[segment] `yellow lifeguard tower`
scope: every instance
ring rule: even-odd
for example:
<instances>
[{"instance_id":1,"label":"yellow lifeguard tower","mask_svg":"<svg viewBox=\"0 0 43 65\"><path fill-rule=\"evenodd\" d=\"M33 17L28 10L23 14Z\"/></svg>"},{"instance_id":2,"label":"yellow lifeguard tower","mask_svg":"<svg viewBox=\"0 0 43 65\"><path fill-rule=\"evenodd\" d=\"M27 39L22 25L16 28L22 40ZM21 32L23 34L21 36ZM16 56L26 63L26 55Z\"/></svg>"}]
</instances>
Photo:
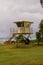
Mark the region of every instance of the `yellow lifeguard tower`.
<instances>
[{"instance_id":1,"label":"yellow lifeguard tower","mask_svg":"<svg viewBox=\"0 0 43 65\"><path fill-rule=\"evenodd\" d=\"M17 25L18 29L15 33L14 31L13 34L32 34L33 32L31 30L31 24L34 22L26 21L21 21L23 20L19 21L13 22Z\"/></svg>"},{"instance_id":2,"label":"yellow lifeguard tower","mask_svg":"<svg viewBox=\"0 0 43 65\"><path fill-rule=\"evenodd\" d=\"M31 36L29 35L33 33L33 32L31 28L31 24L34 23L29 21L24 20L26 21L19 20L21 21L12 22L17 25L18 30L16 31L12 31L12 38L11 36L9 40L11 41L11 40L14 36L15 38L17 34L22 35L20 34L25 35L29 34L28 35L28 38L26 38L27 41L24 40L27 44L29 41L29 39L27 39ZM24 35L22 38L23 39Z\"/></svg>"}]
</instances>

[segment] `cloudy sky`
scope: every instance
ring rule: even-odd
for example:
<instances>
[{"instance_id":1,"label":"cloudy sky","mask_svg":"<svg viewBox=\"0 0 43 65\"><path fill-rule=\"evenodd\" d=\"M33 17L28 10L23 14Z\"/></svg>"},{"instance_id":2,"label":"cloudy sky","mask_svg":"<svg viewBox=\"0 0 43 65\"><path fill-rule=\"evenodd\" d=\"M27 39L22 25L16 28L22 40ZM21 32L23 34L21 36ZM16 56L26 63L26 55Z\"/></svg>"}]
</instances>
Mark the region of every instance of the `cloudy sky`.
<instances>
[{"instance_id":1,"label":"cloudy sky","mask_svg":"<svg viewBox=\"0 0 43 65\"><path fill-rule=\"evenodd\" d=\"M16 30L16 24L15 26L12 22L16 21L17 20L28 20L34 22L33 27L33 32L36 32L38 30L38 26L41 20L42 18L43 20L43 9L40 4L40 0L0 0L0 37L4 37L5 36L6 37L10 35L10 30L9 32L10 28L15 28Z\"/></svg>"}]
</instances>

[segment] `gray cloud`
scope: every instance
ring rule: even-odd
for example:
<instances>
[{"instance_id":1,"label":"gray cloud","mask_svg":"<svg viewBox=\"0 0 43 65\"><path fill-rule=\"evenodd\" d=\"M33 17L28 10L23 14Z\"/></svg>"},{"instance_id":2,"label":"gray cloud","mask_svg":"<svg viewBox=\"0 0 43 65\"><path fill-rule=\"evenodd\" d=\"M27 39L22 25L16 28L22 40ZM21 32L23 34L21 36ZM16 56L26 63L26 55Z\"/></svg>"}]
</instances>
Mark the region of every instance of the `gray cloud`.
<instances>
[{"instance_id":1,"label":"gray cloud","mask_svg":"<svg viewBox=\"0 0 43 65\"><path fill-rule=\"evenodd\" d=\"M0 33L2 31L6 31L4 32L9 31L9 28L13 27L13 26L12 22L18 20L29 20L34 22L33 26L34 30L36 29L37 30L39 24L41 20L42 18L43 20L43 10L40 4L40 0L0 0L0 25L1 29L0 27ZM37 24L37 28L36 26ZM14 25L14 27L15 27L15 26ZM35 32L36 32L37 31L35 31ZM7 33L8 35L8 32ZM3 35L4 37L4 34Z\"/></svg>"}]
</instances>

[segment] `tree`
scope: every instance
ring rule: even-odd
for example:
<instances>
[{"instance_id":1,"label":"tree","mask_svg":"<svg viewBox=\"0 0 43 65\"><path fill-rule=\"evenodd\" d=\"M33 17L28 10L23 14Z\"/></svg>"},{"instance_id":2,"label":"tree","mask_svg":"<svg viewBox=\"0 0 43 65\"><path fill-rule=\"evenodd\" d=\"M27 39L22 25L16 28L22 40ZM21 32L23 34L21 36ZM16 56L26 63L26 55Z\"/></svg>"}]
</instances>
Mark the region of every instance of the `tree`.
<instances>
[{"instance_id":1,"label":"tree","mask_svg":"<svg viewBox=\"0 0 43 65\"><path fill-rule=\"evenodd\" d=\"M41 22L39 26L39 31L41 34L41 39L43 42L43 20L41 20Z\"/></svg>"},{"instance_id":2,"label":"tree","mask_svg":"<svg viewBox=\"0 0 43 65\"><path fill-rule=\"evenodd\" d=\"M42 35L38 32L36 32L36 37L38 44L38 46L41 38L40 36Z\"/></svg>"},{"instance_id":3,"label":"tree","mask_svg":"<svg viewBox=\"0 0 43 65\"><path fill-rule=\"evenodd\" d=\"M39 30L40 31L36 32L36 38L38 42L38 45L40 41L43 41L43 21L42 19L39 25Z\"/></svg>"},{"instance_id":4,"label":"tree","mask_svg":"<svg viewBox=\"0 0 43 65\"><path fill-rule=\"evenodd\" d=\"M43 9L43 0L40 0L40 2Z\"/></svg>"},{"instance_id":5,"label":"tree","mask_svg":"<svg viewBox=\"0 0 43 65\"><path fill-rule=\"evenodd\" d=\"M16 38L16 43L17 41L16 45L17 49L19 47L19 43L23 43L24 41L23 34L19 34Z\"/></svg>"}]
</instances>

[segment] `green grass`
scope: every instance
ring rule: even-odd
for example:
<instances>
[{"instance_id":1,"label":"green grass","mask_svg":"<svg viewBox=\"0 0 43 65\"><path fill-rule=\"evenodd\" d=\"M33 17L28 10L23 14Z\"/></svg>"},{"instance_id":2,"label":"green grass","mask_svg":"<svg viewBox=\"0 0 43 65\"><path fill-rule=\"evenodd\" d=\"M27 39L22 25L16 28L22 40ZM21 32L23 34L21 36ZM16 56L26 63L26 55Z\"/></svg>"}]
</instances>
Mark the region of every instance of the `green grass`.
<instances>
[{"instance_id":1,"label":"green grass","mask_svg":"<svg viewBox=\"0 0 43 65\"><path fill-rule=\"evenodd\" d=\"M0 45L0 65L30 65L28 64L36 65L34 64L38 65L37 64L43 65L43 46L37 46L26 48L14 48L14 45Z\"/></svg>"}]
</instances>

